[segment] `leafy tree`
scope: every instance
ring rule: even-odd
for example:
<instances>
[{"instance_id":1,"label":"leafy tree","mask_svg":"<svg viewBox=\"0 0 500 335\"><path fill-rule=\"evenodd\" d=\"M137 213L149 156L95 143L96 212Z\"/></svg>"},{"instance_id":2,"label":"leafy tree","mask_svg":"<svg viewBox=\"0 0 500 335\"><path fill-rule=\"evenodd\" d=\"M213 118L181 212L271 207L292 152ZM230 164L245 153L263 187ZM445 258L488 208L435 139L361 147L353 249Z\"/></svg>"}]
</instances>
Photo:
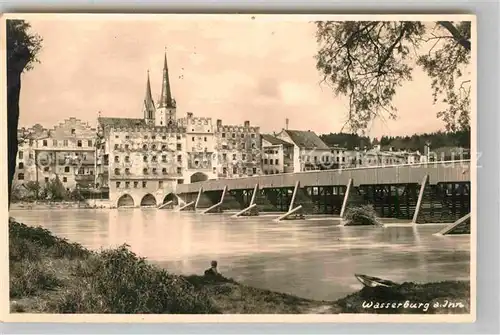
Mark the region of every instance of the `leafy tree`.
<instances>
[{"instance_id":1,"label":"leafy tree","mask_svg":"<svg viewBox=\"0 0 500 335\"><path fill-rule=\"evenodd\" d=\"M14 177L16 164L16 159L18 147L18 141L17 137L19 116L19 100L21 85L21 75L24 71L32 69L33 64L38 61L36 57L40 50L42 41L41 37L29 31L31 26L23 20L7 20L7 30L6 34L7 38L7 90L8 88L7 101L8 155L8 198L10 203L12 182Z\"/></svg>"},{"instance_id":2,"label":"leafy tree","mask_svg":"<svg viewBox=\"0 0 500 335\"><path fill-rule=\"evenodd\" d=\"M55 201L59 201L66 200L68 196L68 194L58 175L56 175L56 177L48 182L46 185L46 189L49 199Z\"/></svg>"},{"instance_id":3,"label":"leafy tree","mask_svg":"<svg viewBox=\"0 0 500 335\"><path fill-rule=\"evenodd\" d=\"M470 107L470 80L465 80L464 75L471 58L471 22L458 22L440 21L432 24L415 21L392 22L388 21L351 21L339 22L323 21L316 22L319 50L316 56L318 70L322 73L323 81L329 84L337 96L343 96L349 99L348 124L352 131L364 131L370 122L376 118L397 119L397 111L393 104L393 100L398 88L408 81L412 80L412 72L415 65L422 67L432 81L431 85L435 104L440 98L448 107L437 114L444 121L448 131L463 130L469 129Z\"/></svg>"},{"instance_id":4,"label":"leafy tree","mask_svg":"<svg viewBox=\"0 0 500 335\"><path fill-rule=\"evenodd\" d=\"M28 198L37 198L37 197L39 194L41 187L39 183L35 181L29 181L24 184L25 190L26 188Z\"/></svg>"}]
</instances>

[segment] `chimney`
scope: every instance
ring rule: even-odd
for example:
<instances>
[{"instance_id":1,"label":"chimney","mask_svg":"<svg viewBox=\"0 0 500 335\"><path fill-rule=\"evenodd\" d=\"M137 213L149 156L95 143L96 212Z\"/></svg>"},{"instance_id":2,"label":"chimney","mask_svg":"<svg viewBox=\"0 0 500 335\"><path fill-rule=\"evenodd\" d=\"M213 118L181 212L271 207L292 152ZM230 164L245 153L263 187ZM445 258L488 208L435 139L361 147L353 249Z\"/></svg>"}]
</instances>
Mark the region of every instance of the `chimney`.
<instances>
[{"instance_id":1,"label":"chimney","mask_svg":"<svg viewBox=\"0 0 500 335\"><path fill-rule=\"evenodd\" d=\"M217 119L216 123L217 127L221 127L222 125L222 120L221 119Z\"/></svg>"},{"instance_id":2,"label":"chimney","mask_svg":"<svg viewBox=\"0 0 500 335\"><path fill-rule=\"evenodd\" d=\"M250 127L250 121L244 121L244 127Z\"/></svg>"},{"instance_id":3,"label":"chimney","mask_svg":"<svg viewBox=\"0 0 500 335\"><path fill-rule=\"evenodd\" d=\"M285 129L288 130L289 126L289 120L290 119L286 118L285 123Z\"/></svg>"}]
</instances>

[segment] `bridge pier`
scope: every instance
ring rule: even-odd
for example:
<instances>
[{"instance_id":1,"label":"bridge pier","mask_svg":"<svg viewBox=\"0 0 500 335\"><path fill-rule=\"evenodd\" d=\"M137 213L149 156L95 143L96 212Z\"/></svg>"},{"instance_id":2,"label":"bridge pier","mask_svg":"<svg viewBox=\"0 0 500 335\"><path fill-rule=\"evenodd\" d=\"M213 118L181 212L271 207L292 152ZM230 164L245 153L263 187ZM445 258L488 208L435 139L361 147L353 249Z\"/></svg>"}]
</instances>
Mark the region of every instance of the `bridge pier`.
<instances>
[{"instance_id":1,"label":"bridge pier","mask_svg":"<svg viewBox=\"0 0 500 335\"><path fill-rule=\"evenodd\" d=\"M424 198L424 195L426 187L429 182L429 175L425 175L422 181L416 206L414 214L412 221L413 224L416 224L418 220L419 214L422 207L422 202Z\"/></svg>"},{"instance_id":2,"label":"bridge pier","mask_svg":"<svg viewBox=\"0 0 500 335\"><path fill-rule=\"evenodd\" d=\"M300 183L301 182L297 181L294 188L292 195L287 213L284 214L277 218L276 221L288 220L297 219L304 219L304 216L302 212L302 205L297 205L299 206L295 207L295 201L300 187Z\"/></svg>"},{"instance_id":3,"label":"bridge pier","mask_svg":"<svg viewBox=\"0 0 500 335\"><path fill-rule=\"evenodd\" d=\"M223 205L224 200L227 190L227 186L224 186L221 196L220 201L217 203L213 205L204 211L203 210L203 214L214 213L222 213L223 211L221 207L222 203Z\"/></svg>"},{"instance_id":4,"label":"bridge pier","mask_svg":"<svg viewBox=\"0 0 500 335\"><path fill-rule=\"evenodd\" d=\"M470 223L471 217L470 219L471 214L469 213L456 221L452 223L447 225L447 226L437 233L434 235L451 235L466 234L470 234Z\"/></svg>"},{"instance_id":5,"label":"bridge pier","mask_svg":"<svg viewBox=\"0 0 500 335\"><path fill-rule=\"evenodd\" d=\"M239 212L232 216L236 218L242 216L257 216L260 214L259 213L256 202L256 197L259 190L259 187L256 183L252 192L252 195L249 206L245 208Z\"/></svg>"}]
</instances>

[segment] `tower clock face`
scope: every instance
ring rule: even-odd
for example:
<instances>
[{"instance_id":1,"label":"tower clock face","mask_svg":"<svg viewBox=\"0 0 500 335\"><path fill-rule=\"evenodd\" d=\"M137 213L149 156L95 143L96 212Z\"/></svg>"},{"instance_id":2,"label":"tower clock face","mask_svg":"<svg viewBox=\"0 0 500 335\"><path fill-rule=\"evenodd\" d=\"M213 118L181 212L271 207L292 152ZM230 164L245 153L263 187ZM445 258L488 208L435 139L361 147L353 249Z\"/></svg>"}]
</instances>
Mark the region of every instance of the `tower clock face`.
<instances>
[{"instance_id":1,"label":"tower clock face","mask_svg":"<svg viewBox=\"0 0 500 335\"><path fill-rule=\"evenodd\" d=\"M198 151L201 151L202 147L202 144L201 143L197 143L197 146L196 147Z\"/></svg>"}]
</instances>

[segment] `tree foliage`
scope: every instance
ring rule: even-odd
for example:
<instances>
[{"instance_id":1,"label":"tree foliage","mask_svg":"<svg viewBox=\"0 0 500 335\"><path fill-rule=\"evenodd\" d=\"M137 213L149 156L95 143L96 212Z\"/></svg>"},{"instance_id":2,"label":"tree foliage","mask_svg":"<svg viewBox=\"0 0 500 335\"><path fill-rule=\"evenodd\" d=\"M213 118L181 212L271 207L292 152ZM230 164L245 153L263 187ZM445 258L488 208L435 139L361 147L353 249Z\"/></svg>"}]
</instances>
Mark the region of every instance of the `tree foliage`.
<instances>
[{"instance_id":1,"label":"tree foliage","mask_svg":"<svg viewBox=\"0 0 500 335\"><path fill-rule=\"evenodd\" d=\"M348 119L347 124L352 131L364 131L375 118L396 119L398 114L393 102L397 89L407 82L412 80L412 73L416 65L420 66L431 79L431 86L435 103L441 100L447 107L436 115L445 122L446 129L450 131L469 129L470 115L470 80L466 79L467 66L470 62L471 54L471 22L457 22L441 21L434 24L412 21L347 21L341 22L321 21L316 23L319 50L316 56L317 66L323 77L323 81L330 85L336 95L347 97L349 101Z\"/></svg>"}]
</instances>

